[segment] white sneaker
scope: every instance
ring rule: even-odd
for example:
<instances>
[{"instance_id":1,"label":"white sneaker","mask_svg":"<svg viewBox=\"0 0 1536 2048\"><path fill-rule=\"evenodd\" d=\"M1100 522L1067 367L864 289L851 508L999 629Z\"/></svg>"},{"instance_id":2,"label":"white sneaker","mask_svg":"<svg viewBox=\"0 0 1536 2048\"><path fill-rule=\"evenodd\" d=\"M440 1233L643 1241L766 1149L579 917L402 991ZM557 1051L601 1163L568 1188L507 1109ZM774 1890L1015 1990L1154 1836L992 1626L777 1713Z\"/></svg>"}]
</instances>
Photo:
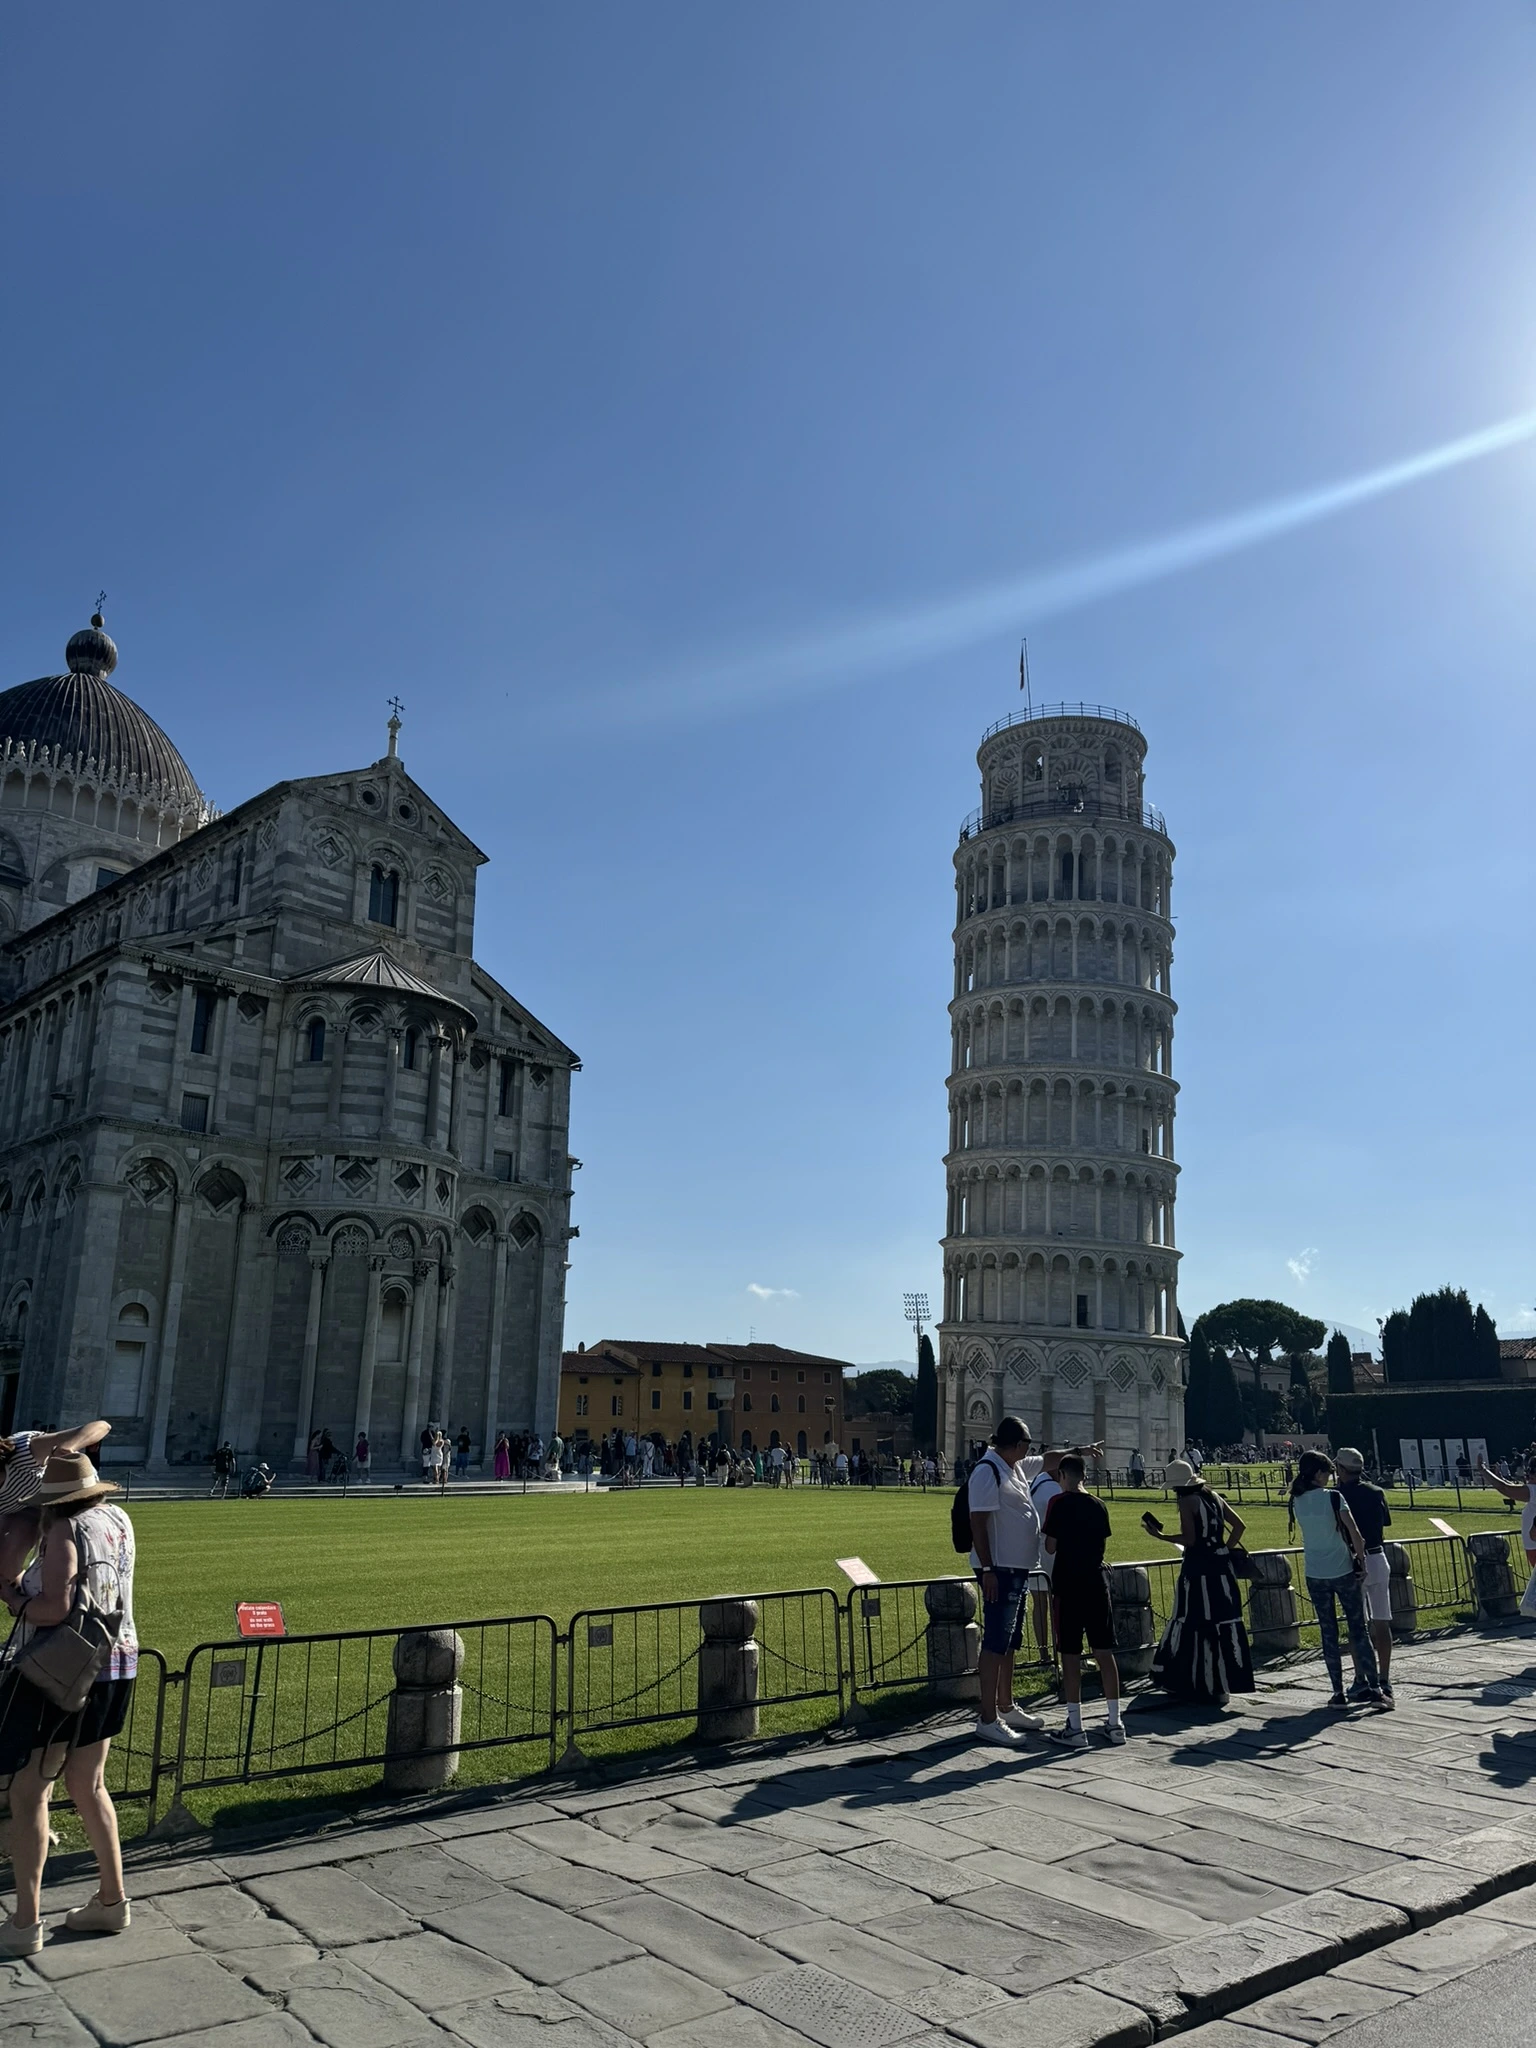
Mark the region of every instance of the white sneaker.
<instances>
[{"instance_id":1,"label":"white sneaker","mask_svg":"<svg viewBox=\"0 0 1536 2048\"><path fill-rule=\"evenodd\" d=\"M1111 1746L1123 1746L1127 1740L1127 1734L1122 1722L1118 1721L1114 1723L1107 1723L1103 1731L1103 1740Z\"/></svg>"},{"instance_id":2,"label":"white sneaker","mask_svg":"<svg viewBox=\"0 0 1536 2048\"><path fill-rule=\"evenodd\" d=\"M1044 1717L1029 1712L1016 1705L998 1717L1004 1724L1019 1733L1037 1733L1045 1728Z\"/></svg>"},{"instance_id":3,"label":"white sneaker","mask_svg":"<svg viewBox=\"0 0 1536 2048\"><path fill-rule=\"evenodd\" d=\"M1059 1730L1050 1730L1047 1735L1047 1741L1055 1747L1076 1752L1088 1751L1089 1746L1088 1736L1081 1727L1066 1726Z\"/></svg>"},{"instance_id":4,"label":"white sneaker","mask_svg":"<svg viewBox=\"0 0 1536 2048\"><path fill-rule=\"evenodd\" d=\"M1019 1749L1023 1744L1023 1738L1001 1720L986 1721L978 1720L976 1731L976 1740L1011 1749Z\"/></svg>"}]
</instances>

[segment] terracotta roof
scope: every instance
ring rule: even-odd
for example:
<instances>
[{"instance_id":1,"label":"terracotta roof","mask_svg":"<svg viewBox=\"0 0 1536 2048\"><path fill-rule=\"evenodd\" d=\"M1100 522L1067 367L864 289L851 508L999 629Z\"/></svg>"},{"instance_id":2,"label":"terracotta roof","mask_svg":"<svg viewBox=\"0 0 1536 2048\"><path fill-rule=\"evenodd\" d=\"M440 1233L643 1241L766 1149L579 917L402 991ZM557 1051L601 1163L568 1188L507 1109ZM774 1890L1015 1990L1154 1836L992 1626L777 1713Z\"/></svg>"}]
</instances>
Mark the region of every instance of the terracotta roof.
<instances>
[{"instance_id":1,"label":"terracotta roof","mask_svg":"<svg viewBox=\"0 0 1536 2048\"><path fill-rule=\"evenodd\" d=\"M638 1367L635 1363L611 1355L598 1346L583 1352L566 1352L562 1354L561 1374L597 1375L601 1377L638 1376Z\"/></svg>"},{"instance_id":2,"label":"terracotta roof","mask_svg":"<svg viewBox=\"0 0 1536 2048\"><path fill-rule=\"evenodd\" d=\"M590 1357L596 1352L613 1352L642 1364L753 1364L828 1367L842 1372L855 1370L851 1363L770 1344L744 1345L673 1343L651 1340L607 1340L589 1348L586 1353L566 1355Z\"/></svg>"},{"instance_id":3,"label":"terracotta roof","mask_svg":"<svg viewBox=\"0 0 1536 2048\"><path fill-rule=\"evenodd\" d=\"M1499 1351L1501 1359L1509 1359L1522 1360L1536 1358L1536 1336L1523 1336L1499 1340Z\"/></svg>"}]
</instances>

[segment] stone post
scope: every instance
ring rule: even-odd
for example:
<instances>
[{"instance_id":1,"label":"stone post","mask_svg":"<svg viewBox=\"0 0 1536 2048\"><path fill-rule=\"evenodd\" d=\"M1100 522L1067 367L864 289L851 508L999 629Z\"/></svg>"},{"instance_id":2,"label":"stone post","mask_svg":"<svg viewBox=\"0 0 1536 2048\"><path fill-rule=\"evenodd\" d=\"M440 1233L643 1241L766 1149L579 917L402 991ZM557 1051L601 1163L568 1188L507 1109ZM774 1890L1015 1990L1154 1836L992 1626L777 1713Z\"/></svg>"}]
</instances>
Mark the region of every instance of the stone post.
<instances>
[{"instance_id":1,"label":"stone post","mask_svg":"<svg viewBox=\"0 0 1536 2048\"><path fill-rule=\"evenodd\" d=\"M924 1602L929 1618L925 1641L929 1692L939 1699L960 1701L979 1698L978 1658L981 1632L977 1621L979 1589L973 1579L947 1578L929 1582L924 1588Z\"/></svg>"},{"instance_id":2,"label":"stone post","mask_svg":"<svg viewBox=\"0 0 1536 2048\"><path fill-rule=\"evenodd\" d=\"M752 1739L758 1735L758 1680L759 1646L754 1638L759 1606L749 1599L717 1599L700 1604L699 1619L704 1639L699 1652L698 1681L698 1738L709 1743Z\"/></svg>"},{"instance_id":3,"label":"stone post","mask_svg":"<svg viewBox=\"0 0 1536 2048\"><path fill-rule=\"evenodd\" d=\"M1151 1597L1150 1573L1144 1564L1110 1565L1107 1574L1117 1664L1123 1678L1145 1677L1150 1673L1158 1641Z\"/></svg>"},{"instance_id":4,"label":"stone post","mask_svg":"<svg viewBox=\"0 0 1536 2048\"><path fill-rule=\"evenodd\" d=\"M1251 1574L1248 1622L1252 1652L1256 1659L1295 1652L1300 1646L1300 1630L1296 1594L1293 1588L1290 1559L1284 1552L1250 1552Z\"/></svg>"},{"instance_id":5,"label":"stone post","mask_svg":"<svg viewBox=\"0 0 1536 2048\"><path fill-rule=\"evenodd\" d=\"M1411 1638L1417 1630L1418 1605L1416 1588L1411 1569L1411 1554L1403 1543L1388 1541L1383 1545L1390 1572L1390 1604L1391 1626L1394 1637Z\"/></svg>"},{"instance_id":6,"label":"stone post","mask_svg":"<svg viewBox=\"0 0 1536 2048\"><path fill-rule=\"evenodd\" d=\"M404 1632L397 1641L392 1656L396 1685L388 1707L386 1746L390 1754L384 1770L384 1789L389 1792L408 1793L439 1789L454 1780L460 1763L456 1745L461 1729L462 1691L457 1682L464 1662L464 1640L452 1629L426 1629Z\"/></svg>"},{"instance_id":7,"label":"stone post","mask_svg":"<svg viewBox=\"0 0 1536 2048\"><path fill-rule=\"evenodd\" d=\"M1482 1621L1509 1620L1518 1614L1522 1589L1516 1585L1510 1561L1508 1542L1502 1532L1488 1531L1475 1534L1466 1539L1472 1578L1478 1602L1478 1619Z\"/></svg>"}]
</instances>

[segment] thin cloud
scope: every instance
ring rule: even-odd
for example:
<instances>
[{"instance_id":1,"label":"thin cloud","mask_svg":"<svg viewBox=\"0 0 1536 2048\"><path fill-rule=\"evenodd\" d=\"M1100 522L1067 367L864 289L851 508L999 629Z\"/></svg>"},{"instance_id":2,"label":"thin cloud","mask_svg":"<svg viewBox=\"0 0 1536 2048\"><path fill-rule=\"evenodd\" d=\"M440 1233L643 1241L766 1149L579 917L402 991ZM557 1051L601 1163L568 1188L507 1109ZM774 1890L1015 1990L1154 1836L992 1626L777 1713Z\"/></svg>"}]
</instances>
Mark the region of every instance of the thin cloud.
<instances>
[{"instance_id":1,"label":"thin cloud","mask_svg":"<svg viewBox=\"0 0 1536 2048\"><path fill-rule=\"evenodd\" d=\"M684 671L594 692L580 707L583 719L599 708L610 722L649 723L692 714L727 713L759 702L812 694L958 650L1252 548L1434 475L1521 444L1536 436L1534 409L1383 466L1076 561L1056 565L925 605L828 626L822 630L693 663Z\"/></svg>"},{"instance_id":2,"label":"thin cloud","mask_svg":"<svg viewBox=\"0 0 1536 2048\"><path fill-rule=\"evenodd\" d=\"M745 1291L750 1295L764 1302L781 1299L799 1299L798 1291L788 1288L779 1288L764 1286L757 1283L749 1283Z\"/></svg>"},{"instance_id":3,"label":"thin cloud","mask_svg":"<svg viewBox=\"0 0 1536 2048\"><path fill-rule=\"evenodd\" d=\"M1310 1279L1315 1261L1319 1255L1318 1247L1307 1247L1295 1256L1286 1260L1287 1267L1293 1278L1300 1284L1306 1284Z\"/></svg>"}]
</instances>

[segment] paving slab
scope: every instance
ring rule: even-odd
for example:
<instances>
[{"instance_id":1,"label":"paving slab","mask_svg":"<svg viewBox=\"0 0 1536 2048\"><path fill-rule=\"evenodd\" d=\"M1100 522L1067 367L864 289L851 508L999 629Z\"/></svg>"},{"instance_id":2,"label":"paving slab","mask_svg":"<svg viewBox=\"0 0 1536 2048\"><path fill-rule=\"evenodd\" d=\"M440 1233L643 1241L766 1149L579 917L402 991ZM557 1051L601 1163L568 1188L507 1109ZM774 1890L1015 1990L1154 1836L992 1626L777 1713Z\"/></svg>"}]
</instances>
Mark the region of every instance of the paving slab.
<instances>
[{"instance_id":1,"label":"paving slab","mask_svg":"<svg viewBox=\"0 0 1536 2048\"><path fill-rule=\"evenodd\" d=\"M424 1825L415 1822L375 1827L359 1825L344 1832L328 1832L303 1842L246 1851L216 1852L213 1858L223 1875L239 1880L381 1854L390 1850L427 1842L432 1839Z\"/></svg>"},{"instance_id":2,"label":"paving slab","mask_svg":"<svg viewBox=\"0 0 1536 2048\"><path fill-rule=\"evenodd\" d=\"M412 2044L437 2039L430 2022L417 2008L344 1958L330 1957L294 1970L292 1983L284 1994L285 2009L330 2048L412 2048Z\"/></svg>"},{"instance_id":3,"label":"paving slab","mask_svg":"<svg viewBox=\"0 0 1536 2048\"><path fill-rule=\"evenodd\" d=\"M785 1837L767 1834L745 1826L723 1825L692 1812L673 1812L668 1818L652 1822L631 1838L639 1845L654 1848L718 1870L741 1873L765 1864L793 1859L803 1852Z\"/></svg>"},{"instance_id":4,"label":"paving slab","mask_svg":"<svg viewBox=\"0 0 1536 2048\"><path fill-rule=\"evenodd\" d=\"M936 2025L948 2027L956 2020L967 2018L989 2006L1003 2002L1013 1995L989 1980L947 1970L934 1983L904 1994L899 2002Z\"/></svg>"},{"instance_id":5,"label":"paving slab","mask_svg":"<svg viewBox=\"0 0 1536 2048\"><path fill-rule=\"evenodd\" d=\"M949 1974L941 1964L873 1936L864 1930L828 1920L815 1920L806 1925L784 1929L772 1937L771 1946L796 1962L814 1964L838 1976L898 2002L906 2003L909 1994L938 1985Z\"/></svg>"},{"instance_id":6,"label":"paving slab","mask_svg":"<svg viewBox=\"0 0 1536 2048\"><path fill-rule=\"evenodd\" d=\"M294 2017L281 2013L272 2013L266 2017L233 2022L174 2036L177 2048L313 2048L313 2037Z\"/></svg>"},{"instance_id":7,"label":"paving slab","mask_svg":"<svg viewBox=\"0 0 1536 2048\"><path fill-rule=\"evenodd\" d=\"M616 1900L636 1893L640 1888L631 1881L600 1869L552 1859L548 1865L510 1877L505 1881L507 1889L570 1911Z\"/></svg>"},{"instance_id":8,"label":"paving slab","mask_svg":"<svg viewBox=\"0 0 1536 2048\"><path fill-rule=\"evenodd\" d=\"M1343 1959L1407 1934L1411 1928L1407 1915L1401 1909L1373 1900L1358 1899L1337 1890L1326 1890L1292 1901L1261 1916L1293 1928L1325 1936L1336 1944Z\"/></svg>"},{"instance_id":9,"label":"paving slab","mask_svg":"<svg viewBox=\"0 0 1536 2048\"><path fill-rule=\"evenodd\" d=\"M1181 2033L1177 2037L1181 2048L1294 2048L1288 2037L1238 2024L1226 2019L1217 2019Z\"/></svg>"},{"instance_id":10,"label":"paving slab","mask_svg":"<svg viewBox=\"0 0 1536 2048\"><path fill-rule=\"evenodd\" d=\"M635 2040L644 2041L656 2033L706 2013L725 2010L730 2002L719 1988L656 1957L647 1955L566 1980L562 1994Z\"/></svg>"},{"instance_id":11,"label":"paving slab","mask_svg":"<svg viewBox=\"0 0 1536 2048\"><path fill-rule=\"evenodd\" d=\"M453 1840L444 1844L445 1854L498 1884L537 1870L551 1870L562 1867L564 1860L534 1847L515 1831L502 1831Z\"/></svg>"},{"instance_id":12,"label":"paving slab","mask_svg":"<svg viewBox=\"0 0 1536 2048\"><path fill-rule=\"evenodd\" d=\"M1104 1961L1119 1960L1163 1944L1163 1937L1092 1912L1064 1900L1011 1885L996 1884L978 1888L955 1897L949 1902L962 1913L976 1913L1019 1930L1031 1932L1070 1944Z\"/></svg>"},{"instance_id":13,"label":"paving slab","mask_svg":"<svg viewBox=\"0 0 1536 2048\"><path fill-rule=\"evenodd\" d=\"M1234 1873L1301 1894L1331 1887L1347 1868L1327 1855L1326 1845L1319 1839L1306 1854L1271 1843L1245 1840L1206 1827L1188 1827L1173 1841L1151 1853L1166 1853L1180 1860ZM1394 1859L1382 1852L1374 1852L1370 1862L1353 1868L1378 1869Z\"/></svg>"},{"instance_id":14,"label":"paving slab","mask_svg":"<svg viewBox=\"0 0 1536 2048\"><path fill-rule=\"evenodd\" d=\"M140 1900L160 1897L168 1893L201 1888L224 1881L224 1873L212 1859L204 1857L157 1865L136 1865L132 1859L132 1844L125 1844L126 1887L136 1906ZM86 1882L94 1889L94 1876Z\"/></svg>"},{"instance_id":15,"label":"paving slab","mask_svg":"<svg viewBox=\"0 0 1536 2048\"><path fill-rule=\"evenodd\" d=\"M699 2017L651 2036L650 2048L804 2048L806 2036L794 2032L766 2014L734 2002L727 2010Z\"/></svg>"},{"instance_id":16,"label":"paving slab","mask_svg":"<svg viewBox=\"0 0 1536 2048\"><path fill-rule=\"evenodd\" d=\"M927 2023L915 2014L814 1965L805 1965L736 1987L736 1998L782 2022L789 2028L826 2048L888 2048L890 2044L919 2037L928 2032Z\"/></svg>"},{"instance_id":17,"label":"paving slab","mask_svg":"<svg viewBox=\"0 0 1536 2048\"><path fill-rule=\"evenodd\" d=\"M320 1947L326 1948L416 1931L417 1920L343 1868L304 1868L247 1879L242 1887Z\"/></svg>"},{"instance_id":18,"label":"paving slab","mask_svg":"<svg viewBox=\"0 0 1536 2048\"><path fill-rule=\"evenodd\" d=\"M1153 2039L1152 2022L1144 2011L1082 1985L1069 1985L1040 1992L984 2011L972 2019L954 2023L950 2031L979 2048L1141 2048Z\"/></svg>"},{"instance_id":19,"label":"paving slab","mask_svg":"<svg viewBox=\"0 0 1536 2048\"><path fill-rule=\"evenodd\" d=\"M429 2014L517 1988L522 1982L515 1971L478 1950L448 1939L434 1930L348 1949L346 1960Z\"/></svg>"},{"instance_id":20,"label":"paving slab","mask_svg":"<svg viewBox=\"0 0 1536 2048\"><path fill-rule=\"evenodd\" d=\"M1536 1943L1536 1930L1469 1914L1446 1920L1340 1966L1337 1975L1348 1981L1409 1994L1441 1985L1483 1964Z\"/></svg>"},{"instance_id":21,"label":"paving slab","mask_svg":"<svg viewBox=\"0 0 1536 2048\"><path fill-rule=\"evenodd\" d=\"M24 2008L6 2008L7 2019L0 2031L0 2039L9 2048L96 2048L95 2038L61 1999L44 1985L38 1984L38 1996L27 1996ZM7 1988L0 1983L0 1993Z\"/></svg>"},{"instance_id":22,"label":"paving slab","mask_svg":"<svg viewBox=\"0 0 1536 2048\"><path fill-rule=\"evenodd\" d=\"M685 1876L655 1881L648 1889L704 1914L744 1934L756 1936L816 1919L811 1909L733 1874L717 1871L702 1871Z\"/></svg>"},{"instance_id":23,"label":"paving slab","mask_svg":"<svg viewBox=\"0 0 1536 2048\"><path fill-rule=\"evenodd\" d=\"M1289 2040L1312 2044L1324 2042L1362 2019L1402 2002L1406 1994L1344 1979L1331 1973L1274 1993L1230 2015L1235 2022L1264 2029Z\"/></svg>"},{"instance_id":24,"label":"paving slab","mask_svg":"<svg viewBox=\"0 0 1536 2048\"><path fill-rule=\"evenodd\" d=\"M1206 1921L1230 1923L1253 1917L1295 1895L1285 1888L1253 1878L1233 1869L1194 1862L1142 1845L1113 1843L1072 1858L1072 1871L1157 1900L1172 1902Z\"/></svg>"},{"instance_id":25,"label":"paving slab","mask_svg":"<svg viewBox=\"0 0 1536 2048\"><path fill-rule=\"evenodd\" d=\"M562 1809L561 1817L585 1818L600 1831L622 1839L630 1839L651 1824L671 1817L673 1809L663 1798L643 1798L615 1805L600 1800L580 1810L573 1804Z\"/></svg>"},{"instance_id":26,"label":"paving slab","mask_svg":"<svg viewBox=\"0 0 1536 2048\"><path fill-rule=\"evenodd\" d=\"M519 1801L502 1801L449 1814L436 1814L420 1823L432 1838L445 1842L561 1818L555 1806L539 1801Z\"/></svg>"},{"instance_id":27,"label":"paving slab","mask_svg":"<svg viewBox=\"0 0 1536 2048\"><path fill-rule=\"evenodd\" d=\"M1395 1906L1407 1913L1414 1927L1426 1927L1452 1914L1461 1913L1482 1902L1496 1887L1495 1881L1479 1872L1459 1870L1449 1866L1424 1862L1408 1862L1388 1870L1343 1879L1337 1888L1349 1894Z\"/></svg>"},{"instance_id":28,"label":"paving slab","mask_svg":"<svg viewBox=\"0 0 1536 2048\"><path fill-rule=\"evenodd\" d=\"M880 1814L879 1830L885 1840L894 1844L902 1844L937 1860L955 1860L978 1853L978 1841L961 1827L943 1826L928 1818L912 1805L894 1802Z\"/></svg>"},{"instance_id":29,"label":"paving slab","mask_svg":"<svg viewBox=\"0 0 1536 2048\"><path fill-rule=\"evenodd\" d=\"M1107 1881L1068 1864L1048 1864L1034 1870L1032 1882L1040 1894L1169 1941L1193 1938L1210 1931L1215 1923L1184 1902L1157 1898L1147 1893Z\"/></svg>"},{"instance_id":30,"label":"paving slab","mask_svg":"<svg viewBox=\"0 0 1536 2048\"><path fill-rule=\"evenodd\" d=\"M1321 1973L1338 1953L1328 1937L1257 1918L1189 1942L1154 1950L1131 1961L1092 1972L1086 1980L1091 1986L1147 2010L1162 2032L1255 2000L1302 1975Z\"/></svg>"},{"instance_id":31,"label":"paving slab","mask_svg":"<svg viewBox=\"0 0 1536 2048\"><path fill-rule=\"evenodd\" d=\"M825 1916L854 1922L929 1902L924 1895L873 1872L862 1870L842 1859L817 1852L788 1862L761 1867L751 1874L748 1881L791 1899Z\"/></svg>"},{"instance_id":32,"label":"paving slab","mask_svg":"<svg viewBox=\"0 0 1536 2048\"><path fill-rule=\"evenodd\" d=\"M163 2038L180 2017L190 2017L204 2028L270 2015L270 2006L210 1957L195 1954L85 1973L58 1984L58 1996L106 2048L137 2048L137 2044Z\"/></svg>"},{"instance_id":33,"label":"paving slab","mask_svg":"<svg viewBox=\"0 0 1536 2048\"><path fill-rule=\"evenodd\" d=\"M463 1860L434 1847L420 1847L389 1852L382 1856L349 1861L345 1870L414 1917L422 1910L444 1909L489 1895L497 1889L497 1881Z\"/></svg>"},{"instance_id":34,"label":"paving slab","mask_svg":"<svg viewBox=\"0 0 1536 2048\"><path fill-rule=\"evenodd\" d=\"M982 1816L952 1816L943 1824L971 1835L973 1851L982 1849L1006 1836L1006 1828L998 1825L999 1818L1020 1808L1015 1824L1024 1823L1028 1829L1022 1839L1031 1855L1054 1839L1070 1842L1091 1835L1160 1845L1184 1824L1165 1816L1140 1813L1117 1803L1089 1799L1084 1792L1053 1784L1045 1785L1034 1775L999 1789L999 1807L985 1822Z\"/></svg>"},{"instance_id":35,"label":"paving slab","mask_svg":"<svg viewBox=\"0 0 1536 2048\"><path fill-rule=\"evenodd\" d=\"M1391 1853L1369 1844L1341 1837L1335 1827L1327 1835L1245 1812L1239 1807L1213 1805L1188 1808L1181 1821L1192 1830L1214 1832L1233 1840L1250 1842L1326 1862L1335 1874L1327 1882L1334 1883L1338 1873L1372 1870L1391 1860ZM1175 1849L1174 1839L1156 1845Z\"/></svg>"},{"instance_id":36,"label":"paving slab","mask_svg":"<svg viewBox=\"0 0 1536 2048\"><path fill-rule=\"evenodd\" d=\"M1474 1909L1473 1918L1492 1918L1536 1929L1536 1884L1497 1897Z\"/></svg>"},{"instance_id":37,"label":"paving slab","mask_svg":"<svg viewBox=\"0 0 1536 2048\"><path fill-rule=\"evenodd\" d=\"M31 1960L31 1967L41 1979L56 1983L106 1969L196 1954L197 1946L181 1931L150 1910L134 1915L132 1926L121 1935L73 1934L58 1924L47 1931L43 1950Z\"/></svg>"},{"instance_id":38,"label":"paving slab","mask_svg":"<svg viewBox=\"0 0 1536 2048\"><path fill-rule=\"evenodd\" d=\"M878 1842L870 1847L852 1850L843 1857L843 1861L885 1877L932 1898L941 1899L975 1889L978 1881L974 1866L980 1859L968 1855L957 1860L940 1859L898 1842Z\"/></svg>"},{"instance_id":39,"label":"paving slab","mask_svg":"<svg viewBox=\"0 0 1536 2048\"><path fill-rule=\"evenodd\" d=\"M429 1926L506 1964L537 1984L552 1984L638 1954L637 1945L614 1936L590 1922L526 1897L509 1892L437 1915L423 1916Z\"/></svg>"},{"instance_id":40,"label":"paving slab","mask_svg":"<svg viewBox=\"0 0 1536 2048\"><path fill-rule=\"evenodd\" d=\"M952 1903L931 1904L869 1923L867 1931L883 1940L959 1972L991 1981L1005 1990L1022 1994L1074 1976L1101 1961L1101 1952L1058 1941L1033 1929L1022 1929L958 1909Z\"/></svg>"},{"instance_id":41,"label":"paving slab","mask_svg":"<svg viewBox=\"0 0 1536 2048\"><path fill-rule=\"evenodd\" d=\"M694 1866L678 1856L634 1842L621 1840L581 1821L572 1819L564 1819L518 1830L519 1836L529 1847L562 1859L640 1882L657 1877L682 1874Z\"/></svg>"},{"instance_id":42,"label":"paving slab","mask_svg":"<svg viewBox=\"0 0 1536 2048\"><path fill-rule=\"evenodd\" d=\"M784 1966L775 1950L677 1901L642 1890L630 1898L609 1905L593 1907L583 1916L652 1954L687 1970L717 1987L727 1988Z\"/></svg>"},{"instance_id":43,"label":"paving slab","mask_svg":"<svg viewBox=\"0 0 1536 2048\"><path fill-rule=\"evenodd\" d=\"M824 1812L809 1808L791 1807L774 1811L766 1811L748 1823L754 1830L814 1848L825 1849L832 1853L872 1845L880 1840L878 1833L848 1821L835 1811Z\"/></svg>"}]
</instances>

